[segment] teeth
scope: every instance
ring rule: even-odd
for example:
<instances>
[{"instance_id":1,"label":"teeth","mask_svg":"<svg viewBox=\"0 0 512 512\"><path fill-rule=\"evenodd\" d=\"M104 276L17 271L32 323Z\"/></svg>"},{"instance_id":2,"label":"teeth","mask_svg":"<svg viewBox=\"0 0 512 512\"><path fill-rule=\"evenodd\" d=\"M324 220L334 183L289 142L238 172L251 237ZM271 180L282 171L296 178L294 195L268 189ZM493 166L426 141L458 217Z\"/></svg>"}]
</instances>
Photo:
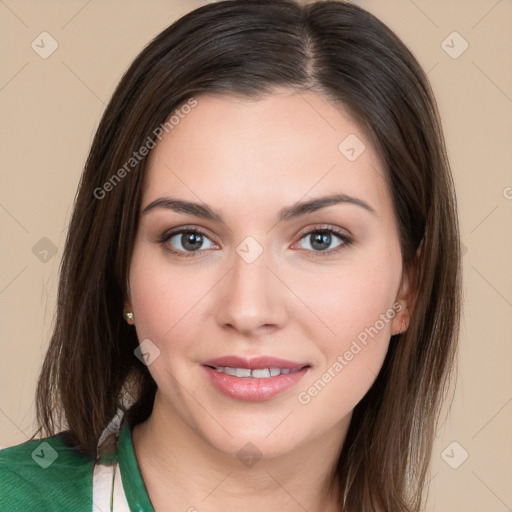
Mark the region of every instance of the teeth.
<instances>
[{"instance_id":1,"label":"teeth","mask_svg":"<svg viewBox=\"0 0 512 512\"><path fill-rule=\"evenodd\" d=\"M267 368L263 369L256 369L252 370L252 377L259 378L267 378L271 376L270 370Z\"/></svg>"},{"instance_id":2,"label":"teeth","mask_svg":"<svg viewBox=\"0 0 512 512\"><path fill-rule=\"evenodd\" d=\"M246 378L250 377L255 378L267 378L289 373L296 370L273 368L253 369L253 370L246 368L217 367L216 367L215 368L216 370L222 373L242 378Z\"/></svg>"},{"instance_id":3,"label":"teeth","mask_svg":"<svg viewBox=\"0 0 512 512\"><path fill-rule=\"evenodd\" d=\"M251 375L251 371L250 369L242 368L236 368L235 370L237 378L238 377L250 377Z\"/></svg>"}]
</instances>

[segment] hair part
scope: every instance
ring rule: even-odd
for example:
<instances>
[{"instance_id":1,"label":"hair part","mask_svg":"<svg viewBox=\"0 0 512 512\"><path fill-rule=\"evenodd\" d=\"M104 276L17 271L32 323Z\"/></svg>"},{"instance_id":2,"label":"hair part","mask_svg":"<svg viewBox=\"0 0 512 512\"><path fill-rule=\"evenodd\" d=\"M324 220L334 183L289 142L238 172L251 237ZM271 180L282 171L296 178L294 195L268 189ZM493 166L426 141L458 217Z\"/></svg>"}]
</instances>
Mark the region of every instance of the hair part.
<instances>
[{"instance_id":1,"label":"hair part","mask_svg":"<svg viewBox=\"0 0 512 512\"><path fill-rule=\"evenodd\" d=\"M99 437L117 411L124 408L132 426L150 416L157 387L148 370L134 355L138 342L135 330L124 321L122 313L130 264L138 222L147 156L136 163L129 175L117 183L102 200L94 195L166 119L189 98L209 93L257 99L282 87L314 91L346 110L369 137L379 156L393 201L405 271L414 277L414 311L407 331L392 338L384 364L374 384L355 409L331 484L341 486L344 512L381 511L420 512L423 492L441 403L444 398L455 359L460 314L461 284L459 235L455 194L437 107L428 79L411 52L389 28L368 12L347 2L326 1L303 4L290 0L226 0L193 10L162 32L139 54L119 83L99 124L79 185L61 264L55 326L39 379L37 393L38 432L51 435L68 428L76 446L85 453L95 454Z\"/></svg>"}]
</instances>

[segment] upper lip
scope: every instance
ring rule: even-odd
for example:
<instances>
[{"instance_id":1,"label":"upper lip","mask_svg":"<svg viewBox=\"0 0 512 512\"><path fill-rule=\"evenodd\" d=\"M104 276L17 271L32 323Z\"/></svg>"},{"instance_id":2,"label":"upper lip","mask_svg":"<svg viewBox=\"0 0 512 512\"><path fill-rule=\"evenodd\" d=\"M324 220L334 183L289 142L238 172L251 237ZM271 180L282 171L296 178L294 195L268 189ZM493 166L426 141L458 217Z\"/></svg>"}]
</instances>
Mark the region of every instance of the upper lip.
<instances>
[{"instance_id":1,"label":"upper lip","mask_svg":"<svg viewBox=\"0 0 512 512\"><path fill-rule=\"evenodd\" d=\"M208 360L202 363L206 366L217 367L244 368L253 369L275 368L284 369L300 369L309 365L309 363L292 361L265 355L256 357L247 357L232 355Z\"/></svg>"}]
</instances>

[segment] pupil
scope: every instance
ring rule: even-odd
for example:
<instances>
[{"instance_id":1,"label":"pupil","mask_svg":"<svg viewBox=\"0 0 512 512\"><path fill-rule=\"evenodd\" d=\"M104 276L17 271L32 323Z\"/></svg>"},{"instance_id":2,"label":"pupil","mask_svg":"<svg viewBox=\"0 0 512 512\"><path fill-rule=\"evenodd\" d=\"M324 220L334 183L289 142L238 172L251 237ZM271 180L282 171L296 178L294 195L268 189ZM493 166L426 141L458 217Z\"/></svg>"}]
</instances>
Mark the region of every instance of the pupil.
<instances>
[{"instance_id":1,"label":"pupil","mask_svg":"<svg viewBox=\"0 0 512 512\"><path fill-rule=\"evenodd\" d=\"M329 233L317 233L313 235L312 236L313 239L312 243L312 247L321 250L328 248L331 242L331 234Z\"/></svg>"},{"instance_id":2,"label":"pupil","mask_svg":"<svg viewBox=\"0 0 512 512\"><path fill-rule=\"evenodd\" d=\"M192 250L192 251L197 249L201 247L202 241L202 235L197 233L190 233L186 235L182 235L182 244L184 248L188 250Z\"/></svg>"}]
</instances>

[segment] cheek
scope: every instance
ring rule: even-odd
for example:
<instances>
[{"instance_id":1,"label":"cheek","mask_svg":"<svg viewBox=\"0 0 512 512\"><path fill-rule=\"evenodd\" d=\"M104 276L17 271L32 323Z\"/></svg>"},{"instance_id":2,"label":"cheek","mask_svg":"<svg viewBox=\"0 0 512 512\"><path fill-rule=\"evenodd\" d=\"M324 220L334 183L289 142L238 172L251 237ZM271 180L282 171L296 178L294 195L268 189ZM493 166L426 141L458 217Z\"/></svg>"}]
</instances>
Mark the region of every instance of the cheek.
<instances>
[{"instance_id":1,"label":"cheek","mask_svg":"<svg viewBox=\"0 0 512 512\"><path fill-rule=\"evenodd\" d=\"M131 300L135 317L135 323L139 339L148 338L156 340L161 340L166 336L186 313L188 304L193 301L198 292L196 287L185 284L186 279L183 274L174 270L169 266L158 252L141 244L135 248L131 262L130 273Z\"/></svg>"},{"instance_id":2,"label":"cheek","mask_svg":"<svg viewBox=\"0 0 512 512\"><path fill-rule=\"evenodd\" d=\"M361 258L337 269L317 287L307 286L310 290L317 290L309 293L310 305L325 324L315 323L308 334L322 355L320 364L309 380L302 386L297 398L310 412L322 417L326 423L334 423L352 410L368 391L380 371L388 349L393 319L401 308L395 301L401 274L401 258L396 250L391 258ZM325 325L331 329L326 331Z\"/></svg>"},{"instance_id":3,"label":"cheek","mask_svg":"<svg viewBox=\"0 0 512 512\"><path fill-rule=\"evenodd\" d=\"M362 261L356 264L351 264L338 268L322 279L312 278L302 282L301 289L296 293L306 299L304 301L321 322L311 322L312 330L322 328L331 334L318 338L318 331L311 339L325 339L325 345L321 347L322 351L330 353L342 350L350 341L376 324L379 331L379 337L389 337L391 329L391 318L386 318L384 324L380 320L382 315L393 306L399 284L400 274L400 263L376 264L370 265Z\"/></svg>"}]
</instances>

